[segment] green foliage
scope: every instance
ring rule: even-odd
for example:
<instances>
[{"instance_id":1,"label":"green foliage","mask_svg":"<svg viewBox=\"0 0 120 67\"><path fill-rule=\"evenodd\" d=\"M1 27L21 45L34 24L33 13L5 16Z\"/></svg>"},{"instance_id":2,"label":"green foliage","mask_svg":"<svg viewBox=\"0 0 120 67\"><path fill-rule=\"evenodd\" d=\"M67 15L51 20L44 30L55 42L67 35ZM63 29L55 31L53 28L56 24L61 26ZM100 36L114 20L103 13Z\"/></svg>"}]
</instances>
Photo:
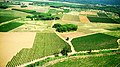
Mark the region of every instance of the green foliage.
<instances>
[{"instance_id":1,"label":"green foliage","mask_svg":"<svg viewBox=\"0 0 120 67\"><path fill-rule=\"evenodd\" d=\"M82 58L70 58L62 62L57 63L53 65L47 66L50 67L119 67L120 65L120 60L119 62L120 58L120 54L115 54L117 55L109 55L96 57L92 57Z\"/></svg>"},{"instance_id":2,"label":"green foliage","mask_svg":"<svg viewBox=\"0 0 120 67\"><path fill-rule=\"evenodd\" d=\"M117 40L119 38L111 36L105 34L99 33L95 34L90 35L77 38L76 38L71 41L75 49L75 50L79 52L80 51L88 50L89 52L90 48L92 50L107 49L112 48L117 48L118 47Z\"/></svg>"},{"instance_id":3,"label":"green foliage","mask_svg":"<svg viewBox=\"0 0 120 67\"><path fill-rule=\"evenodd\" d=\"M72 31L76 31L78 27L76 26L78 25L71 24L67 24L63 25L59 24L55 24L54 23L53 28L56 28L56 31L61 32L65 32L69 31L67 32Z\"/></svg>"},{"instance_id":4,"label":"green foliage","mask_svg":"<svg viewBox=\"0 0 120 67\"><path fill-rule=\"evenodd\" d=\"M70 46L64 41L60 38L54 33L37 33L35 39L34 43L32 48L25 48L21 50L17 55L16 53L16 57L15 55L12 59L7 65L11 65L9 66L12 67L22 64L29 62L33 60L38 59L42 57L49 56L47 55L52 55L56 53L60 53L63 49L65 47L67 47L69 51L71 51ZM29 66L33 66L35 65L31 65Z\"/></svg>"},{"instance_id":5,"label":"green foliage","mask_svg":"<svg viewBox=\"0 0 120 67\"><path fill-rule=\"evenodd\" d=\"M0 32L7 32L11 30L20 26L24 24L25 23L13 22L9 22L11 23L4 24L0 26Z\"/></svg>"},{"instance_id":6,"label":"green foliage","mask_svg":"<svg viewBox=\"0 0 120 67\"><path fill-rule=\"evenodd\" d=\"M68 9L64 9L65 14L66 13L70 12L70 10Z\"/></svg>"},{"instance_id":7,"label":"green foliage","mask_svg":"<svg viewBox=\"0 0 120 67\"><path fill-rule=\"evenodd\" d=\"M56 24L54 24L52 28L55 28L63 26L62 25L58 23Z\"/></svg>"}]
</instances>

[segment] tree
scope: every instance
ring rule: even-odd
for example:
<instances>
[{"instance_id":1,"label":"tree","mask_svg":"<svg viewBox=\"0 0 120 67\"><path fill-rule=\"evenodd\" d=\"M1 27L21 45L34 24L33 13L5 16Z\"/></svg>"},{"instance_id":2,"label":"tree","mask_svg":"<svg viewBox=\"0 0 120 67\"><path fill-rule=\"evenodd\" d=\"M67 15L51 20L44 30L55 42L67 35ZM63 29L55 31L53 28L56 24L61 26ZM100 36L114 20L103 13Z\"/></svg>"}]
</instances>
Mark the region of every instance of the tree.
<instances>
[{"instance_id":1,"label":"tree","mask_svg":"<svg viewBox=\"0 0 120 67\"><path fill-rule=\"evenodd\" d=\"M51 27L54 28L61 27L62 25L58 23L56 24L55 24Z\"/></svg>"}]
</instances>

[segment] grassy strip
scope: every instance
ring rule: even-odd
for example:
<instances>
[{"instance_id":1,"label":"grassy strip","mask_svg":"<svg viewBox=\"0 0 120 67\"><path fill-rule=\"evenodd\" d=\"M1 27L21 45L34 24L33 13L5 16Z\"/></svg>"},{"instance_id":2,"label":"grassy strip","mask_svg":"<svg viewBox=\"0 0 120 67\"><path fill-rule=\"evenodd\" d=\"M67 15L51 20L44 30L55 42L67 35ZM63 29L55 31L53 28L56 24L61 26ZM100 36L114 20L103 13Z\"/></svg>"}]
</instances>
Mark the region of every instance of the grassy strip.
<instances>
[{"instance_id":1,"label":"grassy strip","mask_svg":"<svg viewBox=\"0 0 120 67\"><path fill-rule=\"evenodd\" d=\"M0 32L7 32L20 26L24 24L24 23L13 22L9 22L11 23L4 24L0 26Z\"/></svg>"},{"instance_id":2,"label":"grassy strip","mask_svg":"<svg viewBox=\"0 0 120 67\"><path fill-rule=\"evenodd\" d=\"M69 51L71 51L70 46L56 35L55 33L37 33L34 43L32 48L28 49L27 48L23 49L17 54L16 53L16 57L15 55L10 62L9 61L7 65L11 67L12 67L22 64L32 61L36 59L38 59L42 57L55 54L60 53L63 49L64 47L68 47Z\"/></svg>"},{"instance_id":3,"label":"grassy strip","mask_svg":"<svg viewBox=\"0 0 120 67\"><path fill-rule=\"evenodd\" d=\"M119 38L111 36L105 34L99 33L91 35L90 35L76 38L71 41L75 49L75 50L79 52L79 51L92 50L106 49L113 48L117 48L118 47L117 43L117 39Z\"/></svg>"}]
</instances>

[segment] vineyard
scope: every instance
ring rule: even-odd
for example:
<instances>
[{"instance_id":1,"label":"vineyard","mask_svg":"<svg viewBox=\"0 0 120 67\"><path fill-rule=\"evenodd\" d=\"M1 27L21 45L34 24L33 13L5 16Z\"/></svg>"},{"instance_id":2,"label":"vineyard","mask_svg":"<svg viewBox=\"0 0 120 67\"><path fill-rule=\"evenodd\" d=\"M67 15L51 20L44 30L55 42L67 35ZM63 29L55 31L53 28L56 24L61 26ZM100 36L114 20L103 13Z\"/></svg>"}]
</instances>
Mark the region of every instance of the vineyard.
<instances>
[{"instance_id":1,"label":"vineyard","mask_svg":"<svg viewBox=\"0 0 120 67\"><path fill-rule=\"evenodd\" d=\"M88 20L89 18L90 22L97 23L119 23L110 18L98 17L90 17L89 15Z\"/></svg>"},{"instance_id":2,"label":"vineyard","mask_svg":"<svg viewBox=\"0 0 120 67\"><path fill-rule=\"evenodd\" d=\"M57 63L53 65L49 65L48 67L120 67L120 60L119 62L120 58L120 54L115 54L117 55L112 55L102 56L94 57L80 58L70 58L62 62Z\"/></svg>"},{"instance_id":3,"label":"vineyard","mask_svg":"<svg viewBox=\"0 0 120 67\"><path fill-rule=\"evenodd\" d=\"M9 22L11 23L4 24L0 26L0 32L7 32L11 30L20 26L24 24L25 23L13 22Z\"/></svg>"},{"instance_id":4,"label":"vineyard","mask_svg":"<svg viewBox=\"0 0 120 67\"><path fill-rule=\"evenodd\" d=\"M0 23L8 21L21 17L26 17L27 15L31 15L29 14L17 11L11 10L6 10L0 9Z\"/></svg>"},{"instance_id":5,"label":"vineyard","mask_svg":"<svg viewBox=\"0 0 120 67\"><path fill-rule=\"evenodd\" d=\"M108 17L105 13L97 13L99 17L109 18Z\"/></svg>"},{"instance_id":6,"label":"vineyard","mask_svg":"<svg viewBox=\"0 0 120 67\"><path fill-rule=\"evenodd\" d=\"M96 34L90 35L89 36L85 36L77 38L76 38L71 41L74 47L77 52L87 50L94 50L103 49L116 48L118 47L117 43L117 39L119 38L111 36L105 34L99 33Z\"/></svg>"},{"instance_id":7,"label":"vineyard","mask_svg":"<svg viewBox=\"0 0 120 67\"><path fill-rule=\"evenodd\" d=\"M72 51L70 50L70 46L68 46L68 44L59 38L56 34L52 33L37 33L36 36L34 43L32 48L23 48L20 52L15 55L17 56L14 56L10 62L8 62L7 66L13 67L18 65L26 63L34 60L45 56L52 55L58 53L60 53L65 46L69 48L69 51Z\"/></svg>"}]
</instances>

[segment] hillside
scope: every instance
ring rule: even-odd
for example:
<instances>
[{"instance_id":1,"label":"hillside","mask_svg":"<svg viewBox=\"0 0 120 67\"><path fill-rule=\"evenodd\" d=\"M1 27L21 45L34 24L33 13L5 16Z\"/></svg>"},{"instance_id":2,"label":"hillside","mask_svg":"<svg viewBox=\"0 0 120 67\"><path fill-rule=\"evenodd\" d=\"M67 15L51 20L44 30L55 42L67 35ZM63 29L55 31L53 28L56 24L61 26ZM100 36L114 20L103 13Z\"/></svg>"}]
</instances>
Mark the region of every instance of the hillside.
<instances>
[{"instance_id":1,"label":"hillside","mask_svg":"<svg viewBox=\"0 0 120 67\"><path fill-rule=\"evenodd\" d=\"M84 4L105 4L116 5L120 5L120 4L119 0L49 0L52 1L57 1L68 2L72 2Z\"/></svg>"}]
</instances>

